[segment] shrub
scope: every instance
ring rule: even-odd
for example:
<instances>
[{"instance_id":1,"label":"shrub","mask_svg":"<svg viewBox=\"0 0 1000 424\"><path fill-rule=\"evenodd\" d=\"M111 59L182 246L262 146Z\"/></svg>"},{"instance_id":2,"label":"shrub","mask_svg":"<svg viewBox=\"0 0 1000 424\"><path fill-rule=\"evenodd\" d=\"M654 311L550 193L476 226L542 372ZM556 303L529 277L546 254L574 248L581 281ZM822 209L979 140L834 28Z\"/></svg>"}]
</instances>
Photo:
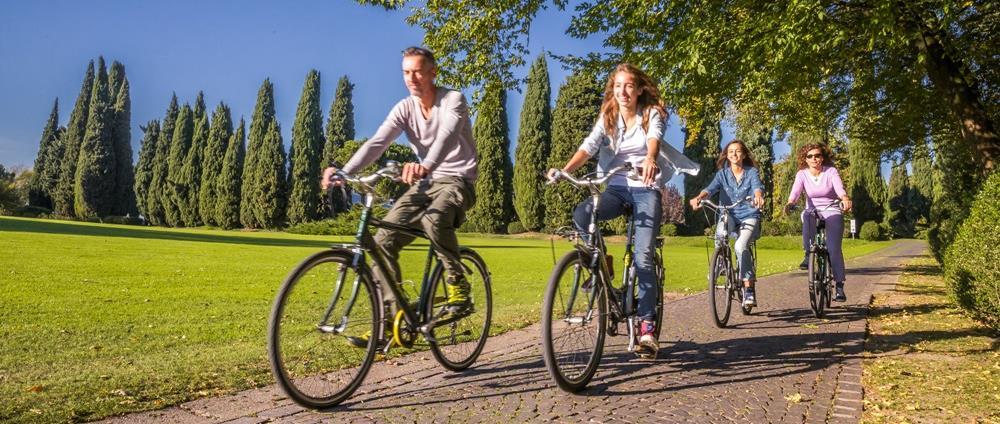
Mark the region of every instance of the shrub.
<instances>
[{"instance_id":1,"label":"shrub","mask_svg":"<svg viewBox=\"0 0 1000 424\"><path fill-rule=\"evenodd\" d=\"M509 223L507 227L507 234L519 234L525 232L526 230L520 221L514 221Z\"/></svg>"},{"instance_id":2,"label":"shrub","mask_svg":"<svg viewBox=\"0 0 1000 424\"><path fill-rule=\"evenodd\" d=\"M108 224L131 225L144 225L145 223L143 220L137 217L127 216L129 217L121 216L106 216L101 219L101 222Z\"/></svg>"},{"instance_id":3,"label":"shrub","mask_svg":"<svg viewBox=\"0 0 1000 424\"><path fill-rule=\"evenodd\" d=\"M869 241L873 241L882 240L883 236L883 230L882 226L878 223L874 221L868 221L863 223L859 232L859 238Z\"/></svg>"},{"instance_id":4,"label":"shrub","mask_svg":"<svg viewBox=\"0 0 1000 424\"><path fill-rule=\"evenodd\" d=\"M11 210L4 209L0 210L1 214L19 217L23 217L34 218L41 217L45 215L51 214L51 210L43 207L27 205L29 206L22 206L10 209Z\"/></svg>"},{"instance_id":5,"label":"shrub","mask_svg":"<svg viewBox=\"0 0 1000 424\"><path fill-rule=\"evenodd\" d=\"M994 172L983 186L973 203L969 216L961 226L953 244L946 251L944 264L945 278L951 288L957 303L968 310L976 317L995 329L1000 329L1000 265L996 260L996 249L1000 242L1000 204L997 200L1000 195L1000 172Z\"/></svg>"},{"instance_id":6,"label":"shrub","mask_svg":"<svg viewBox=\"0 0 1000 424\"><path fill-rule=\"evenodd\" d=\"M302 223L289 227L284 231L295 234L322 235L355 235L357 230L363 207L359 204L355 204L349 211L339 214L334 218L316 221ZM374 216L378 217L382 217L386 214L387 209L376 205L373 209ZM369 227L370 231L374 232L374 227Z\"/></svg>"},{"instance_id":7,"label":"shrub","mask_svg":"<svg viewBox=\"0 0 1000 424\"><path fill-rule=\"evenodd\" d=\"M798 215L794 215L763 222L761 229L761 234L764 236L788 236L801 235L802 231L802 223Z\"/></svg>"},{"instance_id":8,"label":"shrub","mask_svg":"<svg viewBox=\"0 0 1000 424\"><path fill-rule=\"evenodd\" d=\"M678 232L677 225L672 223L662 224L660 231L661 236L676 236Z\"/></svg>"}]
</instances>

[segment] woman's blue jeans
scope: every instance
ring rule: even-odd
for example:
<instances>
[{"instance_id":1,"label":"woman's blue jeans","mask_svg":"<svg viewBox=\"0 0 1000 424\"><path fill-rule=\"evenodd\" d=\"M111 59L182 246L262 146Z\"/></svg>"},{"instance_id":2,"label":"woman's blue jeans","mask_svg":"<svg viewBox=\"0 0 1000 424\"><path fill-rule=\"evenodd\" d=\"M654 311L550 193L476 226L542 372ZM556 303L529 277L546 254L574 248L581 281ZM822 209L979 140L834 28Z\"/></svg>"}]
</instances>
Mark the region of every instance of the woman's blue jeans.
<instances>
[{"instance_id":1,"label":"woman's blue jeans","mask_svg":"<svg viewBox=\"0 0 1000 424\"><path fill-rule=\"evenodd\" d=\"M655 321L656 282L655 269L655 240L659 235L662 210L660 190L642 187L609 186L600 196L597 218L600 221L610 220L624 214L626 204L632 204L635 226L634 243L635 255L634 262L638 279L637 293L639 298L637 316L646 321ZM578 231L586 232L590 223L593 201L590 198L578 205L574 212L574 223Z\"/></svg>"}]
</instances>

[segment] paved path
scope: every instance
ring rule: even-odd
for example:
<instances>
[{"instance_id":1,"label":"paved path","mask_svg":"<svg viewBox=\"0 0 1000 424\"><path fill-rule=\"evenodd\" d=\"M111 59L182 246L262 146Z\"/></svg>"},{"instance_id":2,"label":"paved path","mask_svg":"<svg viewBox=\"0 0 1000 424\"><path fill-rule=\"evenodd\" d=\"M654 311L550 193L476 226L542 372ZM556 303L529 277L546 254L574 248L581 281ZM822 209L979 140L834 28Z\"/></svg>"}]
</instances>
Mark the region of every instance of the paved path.
<instances>
[{"instance_id":1,"label":"paved path","mask_svg":"<svg viewBox=\"0 0 1000 424\"><path fill-rule=\"evenodd\" d=\"M109 422L229 422L234 423L391 422L630 422L858 422L862 411L861 358L866 330L867 306L874 291L894 287L903 262L923 252L923 242L904 241L884 250L848 263L847 304L836 304L823 320L812 317L801 271L766 277L758 283L759 306L753 316L733 315L728 329L717 329L711 322L705 293L672 301L666 305L664 340L657 361L640 361L624 350L622 337L610 338L601 367L588 389L579 395L567 394L554 387L540 357L538 325L490 339L476 366L460 374L445 371L425 352L377 364L354 396L330 412L305 411L285 398L275 386L245 391L230 396L192 401L173 408L114 418Z\"/></svg>"}]
</instances>

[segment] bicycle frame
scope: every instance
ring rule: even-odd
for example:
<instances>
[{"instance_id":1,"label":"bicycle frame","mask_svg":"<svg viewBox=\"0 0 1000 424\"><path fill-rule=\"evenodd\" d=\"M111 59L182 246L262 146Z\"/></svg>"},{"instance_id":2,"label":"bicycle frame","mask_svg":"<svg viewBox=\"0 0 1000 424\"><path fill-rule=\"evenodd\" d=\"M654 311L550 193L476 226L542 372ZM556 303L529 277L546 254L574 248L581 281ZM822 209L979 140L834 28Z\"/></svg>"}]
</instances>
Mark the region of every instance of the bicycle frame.
<instances>
[{"instance_id":1,"label":"bicycle frame","mask_svg":"<svg viewBox=\"0 0 1000 424\"><path fill-rule=\"evenodd\" d=\"M749 199L748 197L728 206L720 206L708 200L702 200L702 204L706 205L715 210L718 216L716 220L716 226L721 223L726 229L720 237L717 230L714 236L714 240L718 242L720 246L724 246L730 258L730 262L734 262L731 255L733 248L729 245L732 238L728 225L730 219L733 219L731 210ZM755 267L757 262L756 247L756 241L752 240L748 246L751 251L751 256ZM738 275L742 276L744 270L740 269Z\"/></svg>"}]
</instances>

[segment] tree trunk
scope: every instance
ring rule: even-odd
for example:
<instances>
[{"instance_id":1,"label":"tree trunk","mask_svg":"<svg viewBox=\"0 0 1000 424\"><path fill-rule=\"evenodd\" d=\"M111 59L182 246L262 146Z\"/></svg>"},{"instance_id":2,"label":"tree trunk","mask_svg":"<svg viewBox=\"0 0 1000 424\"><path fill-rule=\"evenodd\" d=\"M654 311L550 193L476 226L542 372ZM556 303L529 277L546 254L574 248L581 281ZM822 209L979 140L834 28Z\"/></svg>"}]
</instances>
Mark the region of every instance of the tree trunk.
<instances>
[{"instance_id":1,"label":"tree trunk","mask_svg":"<svg viewBox=\"0 0 1000 424\"><path fill-rule=\"evenodd\" d=\"M927 73L937 92L947 101L953 113L958 120L962 138L968 146L978 152L986 172L995 171L1000 155L1000 137L981 100L975 83L963 73L961 64L949 56L942 42L943 34L929 27L921 21L910 21L904 17L904 24L914 30L913 46L927 58L924 62Z\"/></svg>"}]
</instances>

